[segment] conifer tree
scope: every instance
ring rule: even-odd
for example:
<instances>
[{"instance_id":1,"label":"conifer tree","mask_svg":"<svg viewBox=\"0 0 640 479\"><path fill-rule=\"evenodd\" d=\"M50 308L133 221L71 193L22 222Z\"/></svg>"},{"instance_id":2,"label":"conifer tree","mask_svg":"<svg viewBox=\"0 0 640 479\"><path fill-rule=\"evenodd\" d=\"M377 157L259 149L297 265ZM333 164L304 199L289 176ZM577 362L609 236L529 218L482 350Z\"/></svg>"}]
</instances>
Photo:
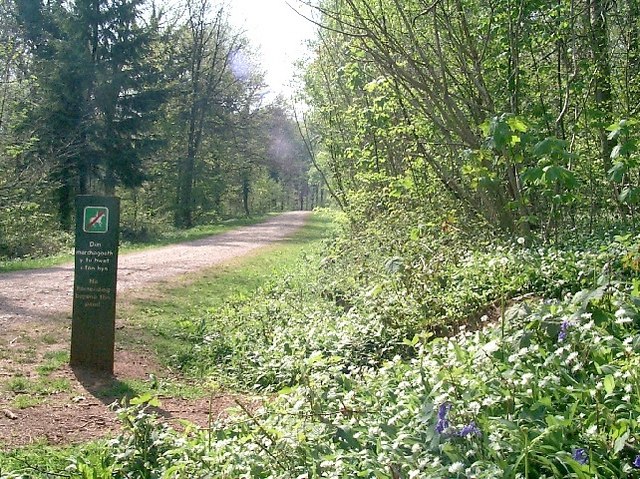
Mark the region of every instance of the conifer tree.
<instances>
[{"instance_id":1,"label":"conifer tree","mask_svg":"<svg viewBox=\"0 0 640 479\"><path fill-rule=\"evenodd\" d=\"M150 144L143 133L163 97L161 90L154 83L154 72L145 62L152 32L140 23L140 12L145 0L77 0L73 2L34 2L30 0L18 0L18 16L24 28L34 60L33 71L39 82L33 96L36 100L26 119L26 123L38 125L37 145L31 153L55 164L53 176L57 186L58 214L61 226L67 230L70 226L72 200L75 194L102 192L112 193L118 184L130 187L139 185L144 177L142 158Z\"/></svg>"}]
</instances>

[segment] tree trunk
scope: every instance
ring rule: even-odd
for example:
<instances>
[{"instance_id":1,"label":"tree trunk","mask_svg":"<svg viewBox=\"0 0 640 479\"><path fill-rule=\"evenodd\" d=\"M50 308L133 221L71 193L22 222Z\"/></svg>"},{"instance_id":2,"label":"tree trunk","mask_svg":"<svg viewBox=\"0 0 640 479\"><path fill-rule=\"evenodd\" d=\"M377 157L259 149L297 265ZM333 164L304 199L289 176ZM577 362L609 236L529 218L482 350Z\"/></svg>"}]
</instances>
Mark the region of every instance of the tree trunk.
<instances>
[{"instance_id":1,"label":"tree trunk","mask_svg":"<svg viewBox=\"0 0 640 479\"><path fill-rule=\"evenodd\" d=\"M250 216L249 202L250 184L248 173L244 172L242 179L242 197L243 207L246 217Z\"/></svg>"},{"instance_id":2,"label":"tree trunk","mask_svg":"<svg viewBox=\"0 0 640 479\"><path fill-rule=\"evenodd\" d=\"M608 139L608 133L606 129L612 122L612 101L611 68L609 54L608 27L607 17L609 6L609 0L590 0L591 40L591 46L595 69L594 81L595 87L595 100L596 108L600 116L598 129L601 157L603 161L605 176L611 168L611 153L614 143Z\"/></svg>"},{"instance_id":3,"label":"tree trunk","mask_svg":"<svg viewBox=\"0 0 640 479\"><path fill-rule=\"evenodd\" d=\"M179 228L189 228L193 226L192 220L193 192L193 186L195 167L195 150L190 144L187 153L182 163L182 167L179 176L179 183L176 214L175 221L175 226Z\"/></svg>"},{"instance_id":4,"label":"tree trunk","mask_svg":"<svg viewBox=\"0 0 640 479\"><path fill-rule=\"evenodd\" d=\"M70 183L70 178L66 175L62 173L60 180L60 185L58 186L56 194L58 202L58 218L60 226L63 231L71 231L72 221L71 219L72 215L72 187Z\"/></svg>"}]
</instances>

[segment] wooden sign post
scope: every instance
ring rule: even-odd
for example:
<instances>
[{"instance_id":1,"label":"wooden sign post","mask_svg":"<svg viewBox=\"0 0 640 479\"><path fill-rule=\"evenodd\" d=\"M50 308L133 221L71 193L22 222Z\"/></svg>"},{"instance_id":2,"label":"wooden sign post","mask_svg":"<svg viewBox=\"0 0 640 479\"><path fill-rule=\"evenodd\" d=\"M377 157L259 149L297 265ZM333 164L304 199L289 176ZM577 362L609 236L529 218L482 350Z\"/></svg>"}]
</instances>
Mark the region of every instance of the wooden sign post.
<instances>
[{"instance_id":1,"label":"wooden sign post","mask_svg":"<svg viewBox=\"0 0 640 479\"><path fill-rule=\"evenodd\" d=\"M119 231L119 199L114 197L88 196L76 197L75 277L74 281L71 350L71 366L78 366L113 373L114 361L116 291Z\"/></svg>"}]
</instances>

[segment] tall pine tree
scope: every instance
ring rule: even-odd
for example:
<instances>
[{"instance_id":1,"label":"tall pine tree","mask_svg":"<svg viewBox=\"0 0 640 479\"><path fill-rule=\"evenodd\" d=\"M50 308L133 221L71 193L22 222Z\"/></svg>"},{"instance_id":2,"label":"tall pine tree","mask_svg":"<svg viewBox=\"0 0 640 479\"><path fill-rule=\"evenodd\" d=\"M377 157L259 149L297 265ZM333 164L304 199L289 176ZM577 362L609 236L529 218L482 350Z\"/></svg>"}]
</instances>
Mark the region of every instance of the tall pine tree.
<instances>
[{"instance_id":1,"label":"tall pine tree","mask_svg":"<svg viewBox=\"0 0 640 479\"><path fill-rule=\"evenodd\" d=\"M38 124L37 145L31 153L55 164L54 177L57 187L58 214L61 226L67 230L70 226L73 195L94 192L112 193L118 183L131 188L144 180L142 157L148 152L149 142L145 130L163 97L161 90L155 84L156 73L145 62L153 32L141 24L140 13L145 0L78 0L74 2L18 0L18 17L25 31L34 60L33 73L38 80L33 96L35 100L25 122Z\"/></svg>"}]
</instances>

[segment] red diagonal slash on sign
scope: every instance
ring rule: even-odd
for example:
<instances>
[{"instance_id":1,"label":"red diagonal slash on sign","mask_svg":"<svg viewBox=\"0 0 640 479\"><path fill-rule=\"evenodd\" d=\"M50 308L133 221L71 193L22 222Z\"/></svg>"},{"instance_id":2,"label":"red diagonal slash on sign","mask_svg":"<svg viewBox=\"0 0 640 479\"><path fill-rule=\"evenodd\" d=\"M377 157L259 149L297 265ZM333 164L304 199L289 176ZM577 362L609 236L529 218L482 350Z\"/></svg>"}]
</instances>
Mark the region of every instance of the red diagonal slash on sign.
<instances>
[{"instance_id":1,"label":"red diagonal slash on sign","mask_svg":"<svg viewBox=\"0 0 640 479\"><path fill-rule=\"evenodd\" d=\"M97 212L96 216L91 219L87 227L87 230L89 230L105 215L105 211L104 210Z\"/></svg>"}]
</instances>

